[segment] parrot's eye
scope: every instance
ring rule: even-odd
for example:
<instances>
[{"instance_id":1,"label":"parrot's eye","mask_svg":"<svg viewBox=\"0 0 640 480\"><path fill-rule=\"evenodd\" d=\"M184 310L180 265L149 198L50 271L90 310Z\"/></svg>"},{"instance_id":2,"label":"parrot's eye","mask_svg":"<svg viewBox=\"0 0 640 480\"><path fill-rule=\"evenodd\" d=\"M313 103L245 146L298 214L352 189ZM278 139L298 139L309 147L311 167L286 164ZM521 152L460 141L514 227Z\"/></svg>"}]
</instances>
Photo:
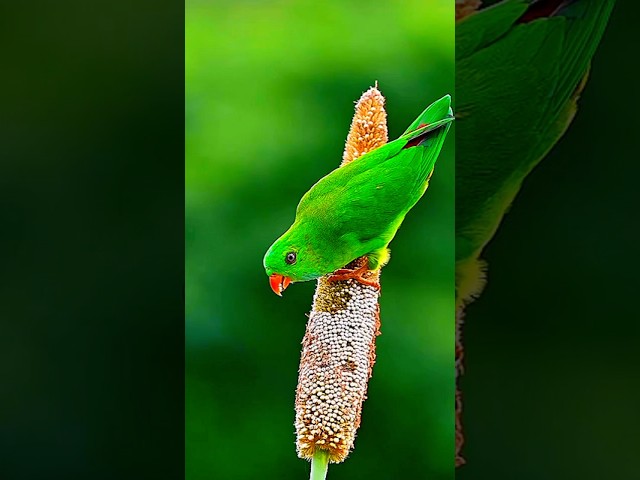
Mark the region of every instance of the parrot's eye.
<instances>
[{"instance_id":1,"label":"parrot's eye","mask_svg":"<svg viewBox=\"0 0 640 480\"><path fill-rule=\"evenodd\" d=\"M285 259L286 263L290 265L295 263L296 261L296 253L294 252L288 252Z\"/></svg>"}]
</instances>

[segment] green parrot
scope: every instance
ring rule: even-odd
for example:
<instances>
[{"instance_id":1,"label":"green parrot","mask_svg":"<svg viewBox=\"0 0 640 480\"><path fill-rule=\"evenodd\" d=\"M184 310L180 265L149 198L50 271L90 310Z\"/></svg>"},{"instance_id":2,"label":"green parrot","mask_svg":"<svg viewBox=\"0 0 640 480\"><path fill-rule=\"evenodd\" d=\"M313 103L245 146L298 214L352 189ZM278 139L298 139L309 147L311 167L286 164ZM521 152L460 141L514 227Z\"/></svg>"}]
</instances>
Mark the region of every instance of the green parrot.
<instances>
[{"instance_id":1,"label":"green parrot","mask_svg":"<svg viewBox=\"0 0 640 480\"><path fill-rule=\"evenodd\" d=\"M493 236L526 177L565 132L576 112L577 100L586 79L591 59L599 42L614 4L614 0L506 0L481 2L484 7L456 23L456 81L457 103L456 186L456 305L458 310L480 293L484 282L484 266L480 258L481 252Z\"/></svg>"},{"instance_id":2,"label":"green parrot","mask_svg":"<svg viewBox=\"0 0 640 480\"><path fill-rule=\"evenodd\" d=\"M388 246L408 212L424 193L453 118L450 95L446 95L426 108L398 139L388 143L333 171L317 182L302 198L298 205L294 223L267 251L263 263L273 291L279 295L292 282L309 281L341 269L354 260L366 255L368 262L364 267L374 271L389 260Z\"/></svg>"}]
</instances>

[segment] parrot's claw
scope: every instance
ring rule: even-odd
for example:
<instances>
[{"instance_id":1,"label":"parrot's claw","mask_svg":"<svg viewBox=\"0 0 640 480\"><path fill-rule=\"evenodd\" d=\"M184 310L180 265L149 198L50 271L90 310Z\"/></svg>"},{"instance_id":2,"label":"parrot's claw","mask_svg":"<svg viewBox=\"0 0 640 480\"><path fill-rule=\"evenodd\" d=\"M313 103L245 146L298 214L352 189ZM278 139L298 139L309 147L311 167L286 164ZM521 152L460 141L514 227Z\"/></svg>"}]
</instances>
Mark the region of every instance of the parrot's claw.
<instances>
[{"instance_id":1,"label":"parrot's claw","mask_svg":"<svg viewBox=\"0 0 640 480\"><path fill-rule=\"evenodd\" d=\"M337 270L331 274L327 279L332 282L354 279L360 283L375 288L376 290L380 290L380 285L377 281L368 279L363 276L368 270L368 264L366 261L363 265L355 269L341 269Z\"/></svg>"}]
</instances>

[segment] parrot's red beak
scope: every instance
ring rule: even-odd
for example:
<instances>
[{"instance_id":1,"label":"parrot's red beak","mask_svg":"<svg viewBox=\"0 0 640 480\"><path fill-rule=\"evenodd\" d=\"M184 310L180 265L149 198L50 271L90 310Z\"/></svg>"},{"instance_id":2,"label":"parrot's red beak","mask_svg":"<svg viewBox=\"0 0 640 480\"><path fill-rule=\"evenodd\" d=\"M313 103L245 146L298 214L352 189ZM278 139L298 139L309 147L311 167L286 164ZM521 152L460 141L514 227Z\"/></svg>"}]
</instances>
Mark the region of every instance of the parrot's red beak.
<instances>
[{"instance_id":1,"label":"parrot's red beak","mask_svg":"<svg viewBox=\"0 0 640 480\"><path fill-rule=\"evenodd\" d=\"M276 274L274 274L269 277L270 285L272 289L277 295L282 296L282 292L288 287L292 280L288 277Z\"/></svg>"}]
</instances>

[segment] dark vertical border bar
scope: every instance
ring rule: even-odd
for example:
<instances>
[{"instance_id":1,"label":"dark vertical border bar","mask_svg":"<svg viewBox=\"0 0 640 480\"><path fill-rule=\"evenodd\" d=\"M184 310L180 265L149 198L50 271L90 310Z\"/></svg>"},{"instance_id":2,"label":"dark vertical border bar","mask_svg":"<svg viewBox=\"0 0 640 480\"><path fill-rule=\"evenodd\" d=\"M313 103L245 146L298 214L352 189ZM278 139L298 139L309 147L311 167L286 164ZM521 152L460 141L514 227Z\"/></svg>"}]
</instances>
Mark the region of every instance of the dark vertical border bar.
<instances>
[{"instance_id":1,"label":"dark vertical border bar","mask_svg":"<svg viewBox=\"0 0 640 480\"><path fill-rule=\"evenodd\" d=\"M184 209L184 3L179 1L105 2L18 2L3 8L0 32L3 55L0 130L0 181L2 272L0 283L1 332L0 337L0 477L4 479L33 478L135 478L176 479L184 476Z\"/></svg>"}]
</instances>

